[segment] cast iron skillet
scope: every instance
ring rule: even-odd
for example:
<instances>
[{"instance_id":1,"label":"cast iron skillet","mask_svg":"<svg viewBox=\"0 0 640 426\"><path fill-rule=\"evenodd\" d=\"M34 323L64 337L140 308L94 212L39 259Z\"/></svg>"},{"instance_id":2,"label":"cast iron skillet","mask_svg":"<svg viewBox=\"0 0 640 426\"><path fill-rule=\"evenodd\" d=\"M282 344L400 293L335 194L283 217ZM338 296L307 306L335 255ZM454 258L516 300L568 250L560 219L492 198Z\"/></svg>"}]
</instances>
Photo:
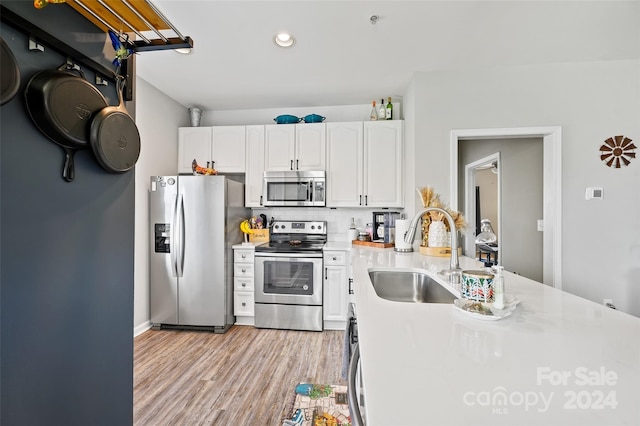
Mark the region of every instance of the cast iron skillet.
<instances>
[{"instance_id":1,"label":"cast iron skillet","mask_svg":"<svg viewBox=\"0 0 640 426\"><path fill-rule=\"evenodd\" d=\"M0 105L3 105L11 100L17 94L20 84L20 71L15 57L6 42L0 37L0 62L1 70L0 75L1 79L0 92Z\"/></svg>"},{"instance_id":2,"label":"cast iron skillet","mask_svg":"<svg viewBox=\"0 0 640 426\"><path fill-rule=\"evenodd\" d=\"M140 150L140 136L136 124L127 112L123 98L123 93L125 82L123 76L118 76L117 83L117 89L119 100L119 105L104 108L96 114L91 123L90 130L90 144L97 160L105 170L114 173L123 173L133 168L139 158Z\"/></svg>"},{"instance_id":3,"label":"cast iron skillet","mask_svg":"<svg viewBox=\"0 0 640 426\"><path fill-rule=\"evenodd\" d=\"M75 176L73 157L77 150L87 148L89 144L89 129L93 115L108 106L107 101L98 89L84 79L66 70L66 64L57 69L40 71L33 76L27 84L25 91L25 97L27 110L36 127L51 140L63 148L65 152L65 159L62 176L65 181L72 182Z\"/></svg>"}]
</instances>

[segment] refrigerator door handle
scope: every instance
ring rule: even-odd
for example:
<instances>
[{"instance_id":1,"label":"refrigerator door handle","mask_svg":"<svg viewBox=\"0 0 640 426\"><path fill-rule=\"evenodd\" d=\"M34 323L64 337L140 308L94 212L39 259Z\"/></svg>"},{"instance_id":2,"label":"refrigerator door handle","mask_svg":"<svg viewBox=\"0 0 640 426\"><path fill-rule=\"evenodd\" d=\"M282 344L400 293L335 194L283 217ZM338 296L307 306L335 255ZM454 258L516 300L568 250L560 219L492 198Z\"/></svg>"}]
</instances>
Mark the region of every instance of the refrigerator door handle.
<instances>
[{"instance_id":1,"label":"refrigerator door handle","mask_svg":"<svg viewBox=\"0 0 640 426\"><path fill-rule=\"evenodd\" d=\"M179 194L176 208L178 227L179 225L179 234L177 243L178 243L179 250L177 254L176 264L177 276L179 278L183 277L184 263L185 239L185 225L184 204L183 195Z\"/></svg>"},{"instance_id":2,"label":"refrigerator door handle","mask_svg":"<svg viewBox=\"0 0 640 426\"><path fill-rule=\"evenodd\" d=\"M179 231L177 227L178 221L178 209L179 197L176 197L172 219L170 234L171 247L170 252L170 259L172 274L173 278L178 276L177 265L178 247L179 235Z\"/></svg>"}]
</instances>

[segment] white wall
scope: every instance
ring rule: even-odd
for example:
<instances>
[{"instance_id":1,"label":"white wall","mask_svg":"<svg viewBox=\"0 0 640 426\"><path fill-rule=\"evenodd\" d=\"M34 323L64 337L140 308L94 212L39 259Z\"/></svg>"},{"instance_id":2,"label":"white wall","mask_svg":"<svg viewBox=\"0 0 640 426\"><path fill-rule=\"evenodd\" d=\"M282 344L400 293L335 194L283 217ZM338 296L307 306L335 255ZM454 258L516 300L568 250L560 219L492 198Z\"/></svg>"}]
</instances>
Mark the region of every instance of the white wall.
<instances>
[{"instance_id":1,"label":"white wall","mask_svg":"<svg viewBox=\"0 0 640 426\"><path fill-rule=\"evenodd\" d=\"M407 158L415 162L416 186L430 185L448 201L450 172L449 139L451 130L464 129L553 126L562 126L562 272L562 289L600 303L603 298L611 298L619 309L640 316L640 286L637 278L640 268L640 159L633 160L630 166L617 169L610 168L601 163L599 148L607 137L624 134L636 142L640 142L640 60L557 64L494 69L422 72L414 76L415 112L415 156ZM605 195L602 201L585 201L585 188L589 186L603 186Z\"/></svg>"},{"instance_id":2,"label":"white wall","mask_svg":"<svg viewBox=\"0 0 640 426\"><path fill-rule=\"evenodd\" d=\"M149 255L148 195L150 175L171 175L176 173L178 149L177 150L178 127L190 125L187 109L161 92L143 79L137 77L136 86L136 123L140 133L141 141L141 149L140 156L135 168L136 189L135 202L135 225L136 233L135 237L134 290L134 336L149 328L149 291L148 287L149 275L148 271Z\"/></svg>"},{"instance_id":3,"label":"white wall","mask_svg":"<svg viewBox=\"0 0 640 426\"><path fill-rule=\"evenodd\" d=\"M309 107L300 107L244 110L214 111L204 111L201 124L203 126L226 125L248 125L275 124L274 120L277 116L286 114L295 116L301 118L309 114L317 114L324 117L326 122L368 121L372 107L369 103L362 105L331 106ZM394 110L394 119L401 119L402 115L402 103L400 98L393 98L392 102Z\"/></svg>"}]
</instances>

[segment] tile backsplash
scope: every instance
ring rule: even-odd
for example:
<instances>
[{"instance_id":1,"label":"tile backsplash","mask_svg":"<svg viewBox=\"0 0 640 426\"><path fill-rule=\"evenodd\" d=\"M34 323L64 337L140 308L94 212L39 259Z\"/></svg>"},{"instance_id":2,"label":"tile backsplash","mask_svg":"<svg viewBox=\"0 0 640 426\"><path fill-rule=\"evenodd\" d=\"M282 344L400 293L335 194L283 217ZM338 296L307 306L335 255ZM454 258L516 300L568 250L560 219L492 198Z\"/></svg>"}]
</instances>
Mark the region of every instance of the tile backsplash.
<instances>
[{"instance_id":1,"label":"tile backsplash","mask_svg":"<svg viewBox=\"0 0 640 426\"><path fill-rule=\"evenodd\" d=\"M373 222L373 212L384 211L398 211L403 213L403 209L382 209L378 208L374 209L348 208L321 208L303 207L299 208L256 208L252 209L252 215L265 214L270 221L272 217L277 220L323 220L327 221L328 241L335 242L348 240L348 230L351 222L351 218L355 218L355 224L358 229L363 230L367 223Z\"/></svg>"}]
</instances>

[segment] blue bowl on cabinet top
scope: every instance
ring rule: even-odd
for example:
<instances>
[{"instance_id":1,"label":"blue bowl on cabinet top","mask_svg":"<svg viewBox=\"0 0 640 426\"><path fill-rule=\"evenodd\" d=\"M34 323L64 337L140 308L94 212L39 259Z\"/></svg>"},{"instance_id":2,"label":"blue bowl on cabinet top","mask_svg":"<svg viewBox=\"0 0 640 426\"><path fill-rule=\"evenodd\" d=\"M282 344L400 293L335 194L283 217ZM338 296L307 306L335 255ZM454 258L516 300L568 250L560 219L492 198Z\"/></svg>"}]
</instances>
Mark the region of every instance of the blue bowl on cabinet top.
<instances>
[{"instance_id":1,"label":"blue bowl on cabinet top","mask_svg":"<svg viewBox=\"0 0 640 426\"><path fill-rule=\"evenodd\" d=\"M274 121L278 124L293 124L302 121L302 119L292 115L281 115L274 118Z\"/></svg>"},{"instance_id":2,"label":"blue bowl on cabinet top","mask_svg":"<svg viewBox=\"0 0 640 426\"><path fill-rule=\"evenodd\" d=\"M319 123L325 120L325 119L326 118L316 114L308 114L310 115L306 115L303 119L305 123Z\"/></svg>"}]
</instances>

